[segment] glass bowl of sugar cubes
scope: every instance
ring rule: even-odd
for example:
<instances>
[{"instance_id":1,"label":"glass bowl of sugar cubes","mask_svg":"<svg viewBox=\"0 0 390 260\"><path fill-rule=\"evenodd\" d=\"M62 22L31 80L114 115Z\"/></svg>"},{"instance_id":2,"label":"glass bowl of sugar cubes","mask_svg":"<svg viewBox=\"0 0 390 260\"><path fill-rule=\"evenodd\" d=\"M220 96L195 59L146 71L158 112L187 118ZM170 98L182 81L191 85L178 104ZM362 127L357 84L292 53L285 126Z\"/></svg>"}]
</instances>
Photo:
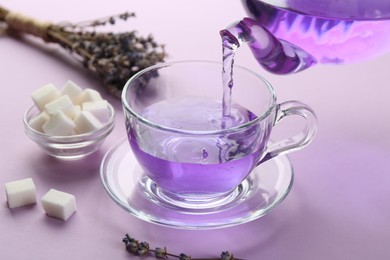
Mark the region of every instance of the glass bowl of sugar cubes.
<instances>
[{"instance_id":1,"label":"glass bowl of sugar cubes","mask_svg":"<svg viewBox=\"0 0 390 260\"><path fill-rule=\"evenodd\" d=\"M34 105L25 112L24 117L24 125L27 136L46 152L50 155L57 158L69 160L73 160L80 159L98 150L106 138L113 129L115 120L115 111L111 104L102 98L99 92L93 89L87 88L83 89L70 80L63 85L62 89L58 89L55 85L50 83L43 86L34 91L31 95Z\"/></svg>"}]
</instances>

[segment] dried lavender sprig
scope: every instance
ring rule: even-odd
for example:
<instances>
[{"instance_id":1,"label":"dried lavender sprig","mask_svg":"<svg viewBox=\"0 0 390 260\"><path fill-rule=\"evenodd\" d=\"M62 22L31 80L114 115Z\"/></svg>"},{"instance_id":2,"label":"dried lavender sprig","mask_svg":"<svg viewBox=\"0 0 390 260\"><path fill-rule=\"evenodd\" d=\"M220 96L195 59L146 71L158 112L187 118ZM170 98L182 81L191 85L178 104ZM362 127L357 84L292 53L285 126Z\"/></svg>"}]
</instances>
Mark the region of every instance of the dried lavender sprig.
<instances>
[{"instance_id":1,"label":"dried lavender sprig","mask_svg":"<svg viewBox=\"0 0 390 260\"><path fill-rule=\"evenodd\" d=\"M122 241L125 245L127 251L133 255L140 256L153 255L157 258L162 259L167 259L169 256L177 258L180 260L242 260L244 259L235 258L232 253L228 251L222 252L220 258L193 258L190 256L183 253L179 255L168 253L166 247L162 248L158 247L152 250L147 242L140 242L126 234Z\"/></svg>"},{"instance_id":2,"label":"dried lavender sprig","mask_svg":"<svg viewBox=\"0 0 390 260\"><path fill-rule=\"evenodd\" d=\"M117 19L125 21L136 14L128 12L91 21L73 24L71 23L53 24L39 21L21 14L12 12L0 6L0 31L4 31L4 27L15 33L27 33L42 38L44 41L56 43L68 50L73 55L80 59L86 68L99 77L110 92L119 97L127 80L139 71L145 68L164 61L166 54L164 45L158 44L151 35L145 37L139 36L136 30L122 33L114 33L110 32L106 33L94 31L96 27L109 24L114 25Z\"/></svg>"},{"instance_id":3,"label":"dried lavender sprig","mask_svg":"<svg viewBox=\"0 0 390 260\"><path fill-rule=\"evenodd\" d=\"M133 31L120 33L98 33L95 31L86 31L85 28L105 25L108 23L115 24L115 19L127 20L129 17L133 17L134 13L127 12L116 16L111 16L102 20L91 21L88 25L85 21L80 27L78 24L69 25L65 25L49 31L49 36L56 39L58 43L68 50L72 53L78 55L81 59L85 67L95 74L102 80L104 85L114 94L119 96L122 89L128 79L137 72L141 70L164 60L166 56L164 45L157 44L152 36L143 37L139 35L137 31Z\"/></svg>"}]
</instances>

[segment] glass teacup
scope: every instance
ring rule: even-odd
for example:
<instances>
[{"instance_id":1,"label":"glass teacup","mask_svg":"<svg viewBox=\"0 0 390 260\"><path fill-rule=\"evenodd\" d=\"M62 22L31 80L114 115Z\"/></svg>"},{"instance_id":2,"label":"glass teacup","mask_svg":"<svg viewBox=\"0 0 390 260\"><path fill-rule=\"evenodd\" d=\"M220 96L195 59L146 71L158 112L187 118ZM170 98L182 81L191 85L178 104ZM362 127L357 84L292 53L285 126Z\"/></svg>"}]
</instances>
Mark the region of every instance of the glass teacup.
<instances>
[{"instance_id":1,"label":"glass teacup","mask_svg":"<svg viewBox=\"0 0 390 260\"><path fill-rule=\"evenodd\" d=\"M316 116L310 107L298 101L292 101L277 103L276 96L270 83L256 73L239 66L234 67L234 85L232 91L229 115L225 117L222 111L223 88L222 83L222 64L217 62L197 61L184 61L159 64L148 68L133 76L126 84L122 94L122 102L124 110L129 143L137 160L142 168L145 176L142 181L146 192L158 202L170 207L195 211L217 208L234 200L233 192L249 175L256 166L276 156L304 148L313 138L316 131ZM269 141L273 127L285 117L290 115L297 115L304 118L306 124L301 133L292 134L290 138L276 142Z\"/></svg>"}]
</instances>

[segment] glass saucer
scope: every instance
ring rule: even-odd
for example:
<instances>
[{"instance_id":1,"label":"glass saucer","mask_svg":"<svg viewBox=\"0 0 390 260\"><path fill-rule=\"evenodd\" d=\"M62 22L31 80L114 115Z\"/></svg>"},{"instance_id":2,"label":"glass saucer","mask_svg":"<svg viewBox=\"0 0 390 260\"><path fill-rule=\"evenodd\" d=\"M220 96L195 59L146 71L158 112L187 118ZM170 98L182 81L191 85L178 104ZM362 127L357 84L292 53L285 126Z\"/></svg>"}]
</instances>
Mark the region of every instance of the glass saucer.
<instances>
[{"instance_id":1,"label":"glass saucer","mask_svg":"<svg viewBox=\"0 0 390 260\"><path fill-rule=\"evenodd\" d=\"M274 158L256 167L247 179L237 188L239 195L236 200L232 201L230 207L226 206L219 210L215 210L196 212L187 211L184 209L179 210L162 204L155 201L145 187L148 182L154 183L145 176L141 167L136 160L126 138L109 150L103 159L100 171L102 183L106 191L109 195L118 205L138 218L148 222L176 228L187 229L211 229L232 226L248 222L256 219L266 214L281 202L287 195L292 187L293 179L293 168L287 156L282 155Z\"/></svg>"}]
</instances>

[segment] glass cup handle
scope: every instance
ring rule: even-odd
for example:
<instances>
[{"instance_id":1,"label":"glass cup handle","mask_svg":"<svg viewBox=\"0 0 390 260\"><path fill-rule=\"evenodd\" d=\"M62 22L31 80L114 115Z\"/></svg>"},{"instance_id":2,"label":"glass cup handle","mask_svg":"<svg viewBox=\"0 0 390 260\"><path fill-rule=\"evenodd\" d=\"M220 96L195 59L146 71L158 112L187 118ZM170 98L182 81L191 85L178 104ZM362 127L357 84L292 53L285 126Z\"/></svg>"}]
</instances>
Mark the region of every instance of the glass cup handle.
<instances>
[{"instance_id":1,"label":"glass cup handle","mask_svg":"<svg viewBox=\"0 0 390 260\"><path fill-rule=\"evenodd\" d=\"M279 155L288 153L299 150L303 148L309 144L313 139L317 131L317 119L315 114L313 110L307 105L298 101L287 101L277 105L274 126L287 116L293 115L297 115L302 117L306 120L306 124L303 130L299 133L292 137L281 140L275 143L271 143L268 147L268 151L266 155L261 159L258 165L262 163Z\"/></svg>"}]
</instances>

